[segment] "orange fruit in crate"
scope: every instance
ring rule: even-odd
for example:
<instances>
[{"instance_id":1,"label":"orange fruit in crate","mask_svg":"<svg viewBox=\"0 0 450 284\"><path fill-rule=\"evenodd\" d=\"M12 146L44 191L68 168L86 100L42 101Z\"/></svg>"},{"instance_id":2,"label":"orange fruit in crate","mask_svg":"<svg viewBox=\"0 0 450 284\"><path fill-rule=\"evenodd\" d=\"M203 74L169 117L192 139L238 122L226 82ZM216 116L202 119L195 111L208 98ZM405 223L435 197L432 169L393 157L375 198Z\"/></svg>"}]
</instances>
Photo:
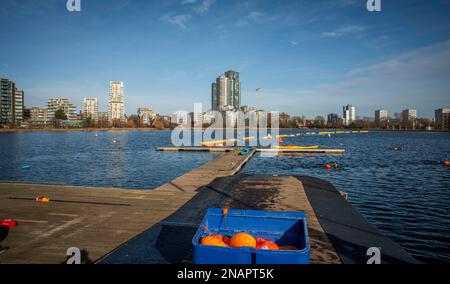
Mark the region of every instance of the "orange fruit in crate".
<instances>
[{"instance_id":1,"label":"orange fruit in crate","mask_svg":"<svg viewBox=\"0 0 450 284\"><path fill-rule=\"evenodd\" d=\"M295 246L290 245L286 245L284 246L280 246L279 249L282 250L299 250L299 248Z\"/></svg>"},{"instance_id":2,"label":"orange fruit in crate","mask_svg":"<svg viewBox=\"0 0 450 284\"><path fill-rule=\"evenodd\" d=\"M227 246L223 241L223 236L219 235L216 235L212 236L207 236L203 238L202 237L201 244L203 245L212 246L227 247Z\"/></svg>"},{"instance_id":3,"label":"orange fruit in crate","mask_svg":"<svg viewBox=\"0 0 450 284\"><path fill-rule=\"evenodd\" d=\"M246 247L250 247L255 248L256 246L256 241L254 237L249 234L245 233L236 233L230 240L230 246L234 248Z\"/></svg>"}]
</instances>

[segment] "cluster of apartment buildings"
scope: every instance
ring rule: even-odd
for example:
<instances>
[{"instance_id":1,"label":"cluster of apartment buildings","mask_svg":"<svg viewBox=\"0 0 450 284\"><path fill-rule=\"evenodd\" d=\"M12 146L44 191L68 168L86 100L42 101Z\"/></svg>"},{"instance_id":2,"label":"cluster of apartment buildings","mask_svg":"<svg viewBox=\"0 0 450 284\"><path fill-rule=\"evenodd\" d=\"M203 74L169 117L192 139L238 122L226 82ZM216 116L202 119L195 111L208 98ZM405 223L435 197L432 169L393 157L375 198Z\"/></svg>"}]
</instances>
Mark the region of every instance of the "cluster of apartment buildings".
<instances>
[{"instance_id":1,"label":"cluster of apartment buildings","mask_svg":"<svg viewBox=\"0 0 450 284\"><path fill-rule=\"evenodd\" d=\"M395 114L394 118L392 119L389 115L388 111L383 109L377 109L374 114L374 121L375 125L380 126L385 126L389 124L393 119L399 122L404 125L410 125L414 128L417 118L418 120L418 113L416 109L404 109L401 113ZM328 114L327 119L327 127L337 127L348 126L357 120L356 113L356 109L353 105L348 105L343 107L343 113L342 117L336 113L332 113ZM450 114L450 109L446 108L441 108L435 111L434 124L434 128L438 130L450 130L449 120Z\"/></svg>"},{"instance_id":2,"label":"cluster of apartment buildings","mask_svg":"<svg viewBox=\"0 0 450 284\"><path fill-rule=\"evenodd\" d=\"M436 110L435 109L434 124L434 128L438 130L449 130L450 128L449 120L450 116L450 109L446 108L441 108ZM414 126L418 117L418 113L416 109L406 109L399 113L394 115L394 119L396 119L401 122L405 125L409 124ZM378 125L389 124L391 118L386 110L381 109L375 111L375 121Z\"/></svg>"},{"instance_id":3,"label":"cluster of apartment buildings","mask_svg":"<svg viewBox=\"0 0 450 284\"><path fill-rule=\"evenodd\" d=\"M24 102L24 91L18 89L13 81L6 79L0 78L0 126L17 127L26 126L38 128L52 127L57 110L62 110L67 118L64 123L69 126L80 126L84 120L89 119L95 124L102 122L101 127L125 125L127 119L124 107L124 83L120 81L109 81L109 99L107 112L99 112L99 98L84 98L82 111L78 112L75 105L66 98L52 98L48 99L46 108L33 107L25 109ZM190 117L194 124L200 125L213 123L215 118L214 111L221 112L228 125L234 125L237 119L237 111L248 112L255 111L259 113L264 112L257 107L241 106L241 84L238 72L231 70L219 76L211 85L211 110L199 113L191 113ZM342 117L336 113L330 113L327 117L327 127L346 127L357 121L356 107L352 105L343 106ZM441 108L435 111L434 125L435 129L450 130L450 108ZM137 111L137 115L140 121L140 126L151 126L157 115L150 107L140 107ZM418 118L416 109L405 109L400 114L396 114L394 120L400 121L406 125L414 125ZM381 126L389 124L391 119L387 110L381 109L375 111L375 125ZM160 116L163 124L181 124L186 115L175 113L171 116Z\"/></svg>"},{"instance_id":4,"label":"cluster of apartment buildings","mask_svg":"<svg viewBox=\"0 0 450 284\"><path fill-rule=\"evenodd\" d=\"M68 98L53 98L47 99L47 108L34 107L26 108L24 105L24 92L17 89L13 81L6 79L0 79L0 126L16 127L27 126L37 128L41 128L52 127L56 112L61 109L67 118L63 123L68 126L81 126L83 120L89 118L94 124L100 121L104 122L107 126L126 122L126 118L124 106L124 83L120 81L109 81L109 93L108 112L99 112L99 102L98 98L83 98L83 110L78 113L76 107ZM142 122L142 125L150 126L156 114L150 107L142 107L138 109L138 115Z\"/></svg>"}]
</instances>

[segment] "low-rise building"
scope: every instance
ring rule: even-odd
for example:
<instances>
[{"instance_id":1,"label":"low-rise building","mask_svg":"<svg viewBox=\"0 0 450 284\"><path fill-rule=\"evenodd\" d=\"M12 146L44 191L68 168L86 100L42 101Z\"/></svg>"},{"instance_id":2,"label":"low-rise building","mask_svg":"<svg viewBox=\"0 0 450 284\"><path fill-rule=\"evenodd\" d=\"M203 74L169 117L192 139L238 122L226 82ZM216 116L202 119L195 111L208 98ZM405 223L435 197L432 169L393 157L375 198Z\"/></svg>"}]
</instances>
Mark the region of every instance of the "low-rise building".
<instances>
[{"instance_id":1,"label":"low-rise building","mask_svg":"<svg viewBox=\"0 0 450 284\"><path fill-rule=\"evenodd\" d=\"M327 117L327 126L330 127L335 127L333 128L341 127L342 125L342 120L338 114L334 113L329 113Z\"/></svg>"},{"instance_id":2,"label":"low-rise building","mask_svg":"<svg viewBox=\"0 0 450 284\"><path fill-rule=\"evenodd\" d=\"M29 109L30 117L28 121L29 122L29 126L35 128L43 128L50 127L51 125L51 121L48 116L48 109L44 108L33 107Z\"/></svg>"},{"instance_id":3,"label":"low-rise building","mask_svg":"<svg viewBox=\"0 0 450 284\"><path fill-rule=\"evenodd\" d=\"M375 121L376 123L380 123L388 121L388 111L380 109L375 111Z\"/></svg>"},{"instance_id":4,"label":"low-rise building","mask_svg":"<svg viewBox=\"0 0 450 284\"><path fill-rule=\"evenodd\" d=\"M51 121L55 116L56 111L60 109L62 109L66 115L67 116L67 120L76 120L77 118L76 108L68 99L64 98L51 98L53 99L49 99L47 104L48 108L48 116Z\"/></svg>"},{"instance_id":5,"label":"low-rise building","mask_svg":"<svg viewBox=\"0 0 450 284\"><path fill-rule=\"evenodd\" d=\"M407 110L403 110L402 115L402 120L404 123L413 122L417 119L417 110L415 109L405 109Z\"/></svg>"},{"instance_id":6,"label":"low-rise building","mask_svg":"<svg viewBox=\"0 0 450 284\"><path fill-rule=\"evenodd\" d=\"M137 112L137 113L139 117L141 126L152 126L153 121L157 116L157 115L151 108L147 107L140 107Z\"/></svg>"}]
</instances>

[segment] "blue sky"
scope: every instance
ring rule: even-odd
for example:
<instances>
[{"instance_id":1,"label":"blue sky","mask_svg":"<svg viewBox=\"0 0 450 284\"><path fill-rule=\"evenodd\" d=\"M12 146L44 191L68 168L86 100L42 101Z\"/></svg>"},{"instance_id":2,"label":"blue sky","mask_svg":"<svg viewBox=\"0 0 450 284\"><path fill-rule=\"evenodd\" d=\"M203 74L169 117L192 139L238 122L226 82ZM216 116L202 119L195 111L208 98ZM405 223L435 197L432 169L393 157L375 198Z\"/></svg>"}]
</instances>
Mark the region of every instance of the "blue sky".
<instances>
[{"instance_id":1,"label":"blue sky","mask_svg":"<svg viewBox=\"0 0 450 284\"><path fill-rule=\"evenodd\" d=\"M373 116L374 109L385 108L392 114L406 108L418 108L419 116L432 118L434 109L450 106L450 0L382 0L382 13L369 13L366 9L366 0L296 0L255 0L249 1L215 0L81 0L82 12L70 14L66 9L66 0L0 0L0 76L14 80L18 86L26 92L26 106L44 106L49 97L69 97L80 109L83 97L99 97L101 110L107 110L109 80L121 80L125 82L126 114L134 114L139 106L150 106L159 113L166 114L179 110L193 110L193 102L202 102L210 108L210 83L223 72L232 69L241 72L243 104L255 105L255 88L262 88L261 106L267 110L276 110L309 117L335 112L340 113L344 104L355 104L359 116Z\"/></svg>"}]
</instances>

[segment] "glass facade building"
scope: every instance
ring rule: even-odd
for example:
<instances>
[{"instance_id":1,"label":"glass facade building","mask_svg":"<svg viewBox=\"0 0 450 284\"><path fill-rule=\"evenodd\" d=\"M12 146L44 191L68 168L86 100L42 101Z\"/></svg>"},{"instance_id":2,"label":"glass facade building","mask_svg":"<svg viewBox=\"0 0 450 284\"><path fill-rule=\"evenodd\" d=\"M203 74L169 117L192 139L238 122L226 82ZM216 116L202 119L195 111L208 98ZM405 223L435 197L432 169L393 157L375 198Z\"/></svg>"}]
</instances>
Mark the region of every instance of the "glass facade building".
<instances>
[{"instance_id":1,"label":"glass facade building","mask_svg":"<svg viewBox=\"0 0 450 284\"><path fill-rule=\"evenodd\" d=\"M235 110L239 110L241 103L241 85L239 76L238 72L230 70L226 72L217 78L216 82L212 83L211 92L211 96L212 110L219 111L228 110L232 109Z\"/></svg>"}]
</instances>

